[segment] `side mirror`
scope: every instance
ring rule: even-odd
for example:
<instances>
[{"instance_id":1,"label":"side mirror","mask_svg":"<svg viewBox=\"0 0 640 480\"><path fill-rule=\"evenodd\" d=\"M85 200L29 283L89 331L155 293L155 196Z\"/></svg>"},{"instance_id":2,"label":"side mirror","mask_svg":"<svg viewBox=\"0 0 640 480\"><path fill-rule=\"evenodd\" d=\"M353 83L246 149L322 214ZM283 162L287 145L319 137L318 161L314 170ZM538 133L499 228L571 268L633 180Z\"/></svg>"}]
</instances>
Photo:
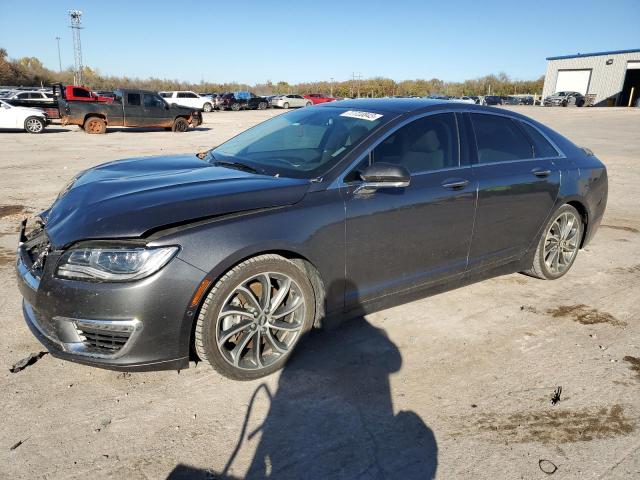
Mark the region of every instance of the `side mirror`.
<instances>
[{"instance_id":1,"label":"side mirror","mask_svg":"<svg viewBox=\"0 0 640 480\"><path fill-rule=\"evenodd\" d=\"M356 192L364 190L375 190L383 188L403 188L409 186L410 182L410 173L403 166L387 163L376 163L366 168L360 175L363 182L356 190Z\"/></svg>"}]
</instances>

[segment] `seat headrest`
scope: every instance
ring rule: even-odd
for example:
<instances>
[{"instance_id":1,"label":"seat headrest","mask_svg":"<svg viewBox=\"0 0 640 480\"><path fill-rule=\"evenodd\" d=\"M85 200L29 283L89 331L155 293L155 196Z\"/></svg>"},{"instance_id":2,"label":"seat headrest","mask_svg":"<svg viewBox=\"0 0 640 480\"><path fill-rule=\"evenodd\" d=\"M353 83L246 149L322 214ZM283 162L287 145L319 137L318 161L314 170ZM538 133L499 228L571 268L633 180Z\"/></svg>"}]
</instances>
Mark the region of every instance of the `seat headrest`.
<instances>
[{"instance_id":1,"label":"seat headrest","mask_svg":"<svg viewBox=\"0 0 640 480\"><path fill-rule=\"evenodd\" d=\"M437 151L440 147L440 142L437 134L434 130L430 130L426 132L413 143L411 150L416 151L426 152L428 153Z\"/></svg>"}]
</instances>

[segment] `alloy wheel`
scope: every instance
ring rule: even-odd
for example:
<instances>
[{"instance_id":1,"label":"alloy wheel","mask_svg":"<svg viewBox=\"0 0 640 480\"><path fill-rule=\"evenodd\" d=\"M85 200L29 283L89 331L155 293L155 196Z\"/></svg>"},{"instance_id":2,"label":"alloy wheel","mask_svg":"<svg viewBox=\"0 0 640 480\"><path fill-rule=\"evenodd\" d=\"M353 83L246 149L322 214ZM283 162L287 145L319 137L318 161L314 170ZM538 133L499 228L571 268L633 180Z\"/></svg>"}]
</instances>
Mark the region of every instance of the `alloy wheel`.
<instances>
[{"instance_id":1,"label":"alloy wheel","mask_svg":"<svg viewBox=\"0 0 640 480\"><path fill-rule=\"evenodd\" d=\"M31 133L38 133L43 130L43 125L41 121L37 119L33 118L31 118L27 120L26 125L26 129Z\"/></svg>"},{"instance_id":2,"label":"alloy wheel","mask_svg":"<svg viewBox=\"0 0 640 480\"><path fill-rule=\"evenodd\" d=\"M290 351L298 341L304 325L305 303L300 286L290 277L282 273L266 272L251 277L236 286L224 302L217 318L216 327L216 345L225 360L234 367L246 370L258 370L268 367Z\"/></svg>"},{"instance_id":3,"label":"alloy wheel","mask_svg":"<svg viewBox=\"0 0 640 480\"><path fill-rule=\"evenodd\" d=\"M564 273L571 265L578 251L579 247L580 220L571 212L563 212L554 220L546 234L543 249L543 257L546 267L552 274L557 275Z\"/></svg>"}]
</instances>

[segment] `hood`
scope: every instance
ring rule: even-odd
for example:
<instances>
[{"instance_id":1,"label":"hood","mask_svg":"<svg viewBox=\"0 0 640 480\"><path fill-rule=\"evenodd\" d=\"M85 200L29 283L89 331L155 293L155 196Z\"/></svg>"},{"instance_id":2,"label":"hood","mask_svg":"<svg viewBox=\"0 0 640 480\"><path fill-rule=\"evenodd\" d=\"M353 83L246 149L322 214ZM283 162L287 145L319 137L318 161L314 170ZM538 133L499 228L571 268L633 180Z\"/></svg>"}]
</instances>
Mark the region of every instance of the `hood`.
<instances>
[{"instance_id":1,"label":"hood","mask_svg":"<svg viewBox=\"0 0 640 480\"><path fill-rule=\"evenodd\" d=\"M250 173L212 165L192 155L137 158L115 161L95 167L80 174L68 190L60 195L49 210L42 215L45 221L47 233L53 246L58 248L80 240L141 237L147 231L161 227L232 213L262 208L290 205L302 199L308 189L310 181L302 179L278 178Z\"/></svg>"},{"instance_id":2,"label":"hood","mask_svg":"<svg viewBox=\"0 0 640 480\"><path fill-rule=\"evenodd\" d=\"M45 114L43 110L39 108L28 107L18 106L12 106L12 109L16 110L18 112L22 113L26 115L36 115L45 116Z\"/></svg>"}]
</instances>

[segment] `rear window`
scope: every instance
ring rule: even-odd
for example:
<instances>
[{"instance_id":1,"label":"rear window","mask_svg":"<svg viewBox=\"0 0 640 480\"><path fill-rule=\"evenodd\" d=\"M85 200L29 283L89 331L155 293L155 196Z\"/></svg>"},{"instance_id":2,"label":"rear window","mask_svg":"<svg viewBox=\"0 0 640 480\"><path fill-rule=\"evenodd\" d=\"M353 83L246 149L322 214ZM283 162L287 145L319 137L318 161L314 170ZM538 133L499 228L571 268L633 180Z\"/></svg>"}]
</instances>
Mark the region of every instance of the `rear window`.
<instances>
[{"instance_id":1,"label":"rear window","mask_svg":"<svg viewBox=\"0 0 640 480\"><path fill-rule=\"evenodd\" d=\"M558 156L558 152L542 134L535 128L528 124L524 122L520 122L520 124L527 133L533 142L534 148L534 153L536 158L556 157Z\"/></svg>"},{"instance_id":2,"label":"rear window","mask_svg":"<svg viewBox=\"0 0 640 480\"><path fill-rule=\"evenodd\" d=\"M512 120L506 117L484 114L472 114L471 117L476 139L478 154L478 161L480 164L533 158L533 148L524 134Z\"/></svg>"},{"instance_id":3,"label":"rear window","mask_svg":"<svg viewBox=\"0 0 640 480\"><path fill-rule=\"evenodd\" d=\"M130 93L128 94L127 95L127 103L130 105L139 106L141 105L141 101L140 94L136 93Z\"/></svg>"},{"instance_id":4,"label":"rear window","mask_svg":"<svg viewBox=\"0 0 640 480\"><path fill-rule=\"evenodd\" d=\"M91 97L90 93L86 90L79 88L73 88L73 96L80 98L91 98Z\"/></svg>"}]
</instances>

